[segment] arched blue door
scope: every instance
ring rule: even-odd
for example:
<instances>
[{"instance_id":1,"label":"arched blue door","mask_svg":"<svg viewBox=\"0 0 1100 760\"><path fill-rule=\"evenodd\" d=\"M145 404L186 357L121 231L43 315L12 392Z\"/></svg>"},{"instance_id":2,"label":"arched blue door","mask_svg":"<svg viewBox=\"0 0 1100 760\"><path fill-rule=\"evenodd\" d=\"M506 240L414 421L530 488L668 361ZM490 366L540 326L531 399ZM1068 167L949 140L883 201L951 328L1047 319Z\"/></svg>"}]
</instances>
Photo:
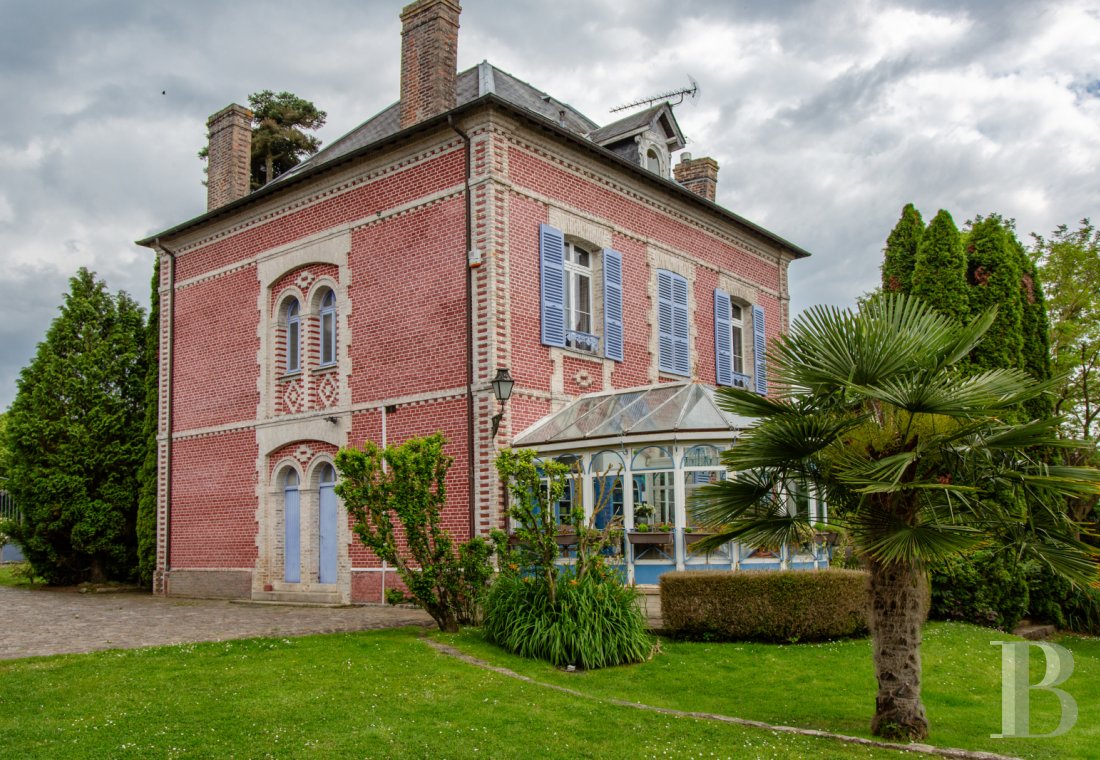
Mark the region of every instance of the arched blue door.
<instances>
[{"instance_id":1,"label":"arched blue door","mask_svg":"<svg viewBox=\"0 0 1100 760\"><path fill-rule=\"evenodd\" d=\"M334 489L336 478L334 468L326 463L320 470L319 503L319 583L337 583L337 504Z\"/></svg>"},{"instance_id":2,"label":"arched blue door","mask_svg":"<svg viewBox=\"0 0 1100 760\"><path fill-rule=\"evenodd\" d=\"M300 508L299 479L296 472L289 470L286 474L284 489L284 581L290 583L300 583Z\"/></svg>"}]
</instances>

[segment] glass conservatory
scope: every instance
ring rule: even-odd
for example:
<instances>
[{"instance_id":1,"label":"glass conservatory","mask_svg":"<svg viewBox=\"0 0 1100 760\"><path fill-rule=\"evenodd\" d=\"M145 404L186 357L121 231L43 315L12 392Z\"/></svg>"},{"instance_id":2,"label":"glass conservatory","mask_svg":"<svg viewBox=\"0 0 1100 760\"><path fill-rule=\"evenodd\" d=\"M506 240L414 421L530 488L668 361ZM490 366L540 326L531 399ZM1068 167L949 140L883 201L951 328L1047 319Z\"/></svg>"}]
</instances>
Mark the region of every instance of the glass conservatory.
<instances>
[{"instance_id":1,"label":"glass conservatory","mask_svg":"<svg viewBox=\"0 0 1100 760\"><path fill-rule=\"evenodd\" d=\"M715 388L698 383L679 382L587 395L544 418L516 437L514 448L534 448L542 459L554 459L571 464L576 474L556 510L559 521L580 503L591 526L603 529L616 519L623 526L622 545L616 547L617 561L628 583L657 584L660 575L671 570L733 570L814 569L828 565L824 546L786 546L768 549L733 542L706 553L693 547L709 534L694 521L689 506L692 491L702 485L730 477L719 456L752 421L723 411L715 403ZM824 507L809 496L801 507L809 509L812 521L825 520ZM563 562L568 562L571 551L567 538L558 542L563 545Z\"/></svg>"}]
</instances>

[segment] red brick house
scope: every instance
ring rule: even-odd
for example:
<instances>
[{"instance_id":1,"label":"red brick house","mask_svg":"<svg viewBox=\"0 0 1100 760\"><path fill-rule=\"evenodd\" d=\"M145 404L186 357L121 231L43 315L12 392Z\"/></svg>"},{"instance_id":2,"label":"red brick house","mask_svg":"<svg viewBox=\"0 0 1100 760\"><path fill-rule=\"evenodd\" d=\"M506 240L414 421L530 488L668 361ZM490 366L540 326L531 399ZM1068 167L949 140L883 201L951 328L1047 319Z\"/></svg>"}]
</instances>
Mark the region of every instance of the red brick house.
<instances>
[{"instance_id":1,"label":"red brick house","mask_svg":"<svg viewBox=\"0 0 1100 760\"><path fill-rule=\"evenodd\" d=\"M611 506L634 528L643 501L674 526L667 543L628 549L630 578L649 583L666 567L694 565L684 497L693 485L720 476L715 459L739 425L713 407L713 385L741 383L766 393L763 346L788 325L787 266L807 252L714 203L718 166L709 158L672 157L685 141L667 102L601 127L565 104L487 63L457 73L458 0L418 0L404 9L400 100L270 184L249 193L250 113L233 105L211 117L208 212L140 242L156 250L161 262L161 384L157 591L168 594L338 602L378 600L394 578L355 540L332 491L336 449L368 439L387 444L441 429L456 460L449 477L448 525L461 537L502 525L500 488L493 466L495 450L518 441L579 460L590 474L576 488L590 500L605 465L616 460L624 473ZM492 417L499 412L489 382L500 367L509 368L516 385L494 437ZM751 560L733 546L728 554L703 561L732 567Z\"/></svg>"}]
</instances>

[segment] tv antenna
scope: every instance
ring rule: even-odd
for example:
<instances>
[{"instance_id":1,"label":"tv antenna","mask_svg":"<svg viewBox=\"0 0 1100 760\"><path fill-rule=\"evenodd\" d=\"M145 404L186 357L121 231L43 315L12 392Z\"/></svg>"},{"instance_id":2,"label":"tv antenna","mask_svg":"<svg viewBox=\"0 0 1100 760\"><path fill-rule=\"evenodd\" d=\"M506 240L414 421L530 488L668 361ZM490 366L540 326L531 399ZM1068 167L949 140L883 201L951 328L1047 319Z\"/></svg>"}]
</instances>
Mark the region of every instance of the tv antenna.
<instances>
[{"instance_id":1,"label":"tv antenna","mask_svg":"<svg viewBox=\"0 0 1100 760\"><path fill-rule=\"evenodd\" d=\"M612 113L629 109L644 105L651 105L657 101L666 100L671 101L671 98L677 98L676 102L669 102L671 106L680 105L688 95L694 101L698 98L700 89L698 84L694 78L689 75L690 87L660 93L650 97L643 98L609 109Z\"/></svg>"}]
</instances>

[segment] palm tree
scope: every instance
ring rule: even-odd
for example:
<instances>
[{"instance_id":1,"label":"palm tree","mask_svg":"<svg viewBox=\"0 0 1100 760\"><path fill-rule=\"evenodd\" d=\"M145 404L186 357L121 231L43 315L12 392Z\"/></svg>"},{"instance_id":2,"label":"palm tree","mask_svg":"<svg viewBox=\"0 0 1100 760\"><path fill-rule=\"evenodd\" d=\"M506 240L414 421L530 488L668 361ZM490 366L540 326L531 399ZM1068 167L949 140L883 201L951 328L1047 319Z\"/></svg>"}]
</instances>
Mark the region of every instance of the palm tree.
<instances>
[{"instance_id":1,"label":"palm tree","mask_svg":"<svg viewBox=\"0 0 1100 760\"><path fill-rule=\"evenodd\" d=\"M858 311L819 306L806 311L795 323L789 336L778 339L770 359L779 393L771 398L728 387L720 390L719 403L726 411L759 419L723 457L734 478L703 488L693 506L698 520L723 529L705 543L713 547L733 539L766 546L804 542L814 529L795 495L810 487L830 506L829 522L846 530L869 570L870 619L878 690L872 732L887 739L925 739L929 725L920 696L920 636L928 605L924 563L982 544L1038 560L1081 584L1094 579L1097 571L1064 511L1064 496L1100 492L1100 470L1045 464L1044 447L1074 445L1057 437L1057 419L1010 425L1004 413L1048 389L1017 369L994 369L971 375L954 366L976 346L994 319L992 310L964 325L938 313L919 299L890 293L872 300Z\"/></svg>"}]
</instances>

